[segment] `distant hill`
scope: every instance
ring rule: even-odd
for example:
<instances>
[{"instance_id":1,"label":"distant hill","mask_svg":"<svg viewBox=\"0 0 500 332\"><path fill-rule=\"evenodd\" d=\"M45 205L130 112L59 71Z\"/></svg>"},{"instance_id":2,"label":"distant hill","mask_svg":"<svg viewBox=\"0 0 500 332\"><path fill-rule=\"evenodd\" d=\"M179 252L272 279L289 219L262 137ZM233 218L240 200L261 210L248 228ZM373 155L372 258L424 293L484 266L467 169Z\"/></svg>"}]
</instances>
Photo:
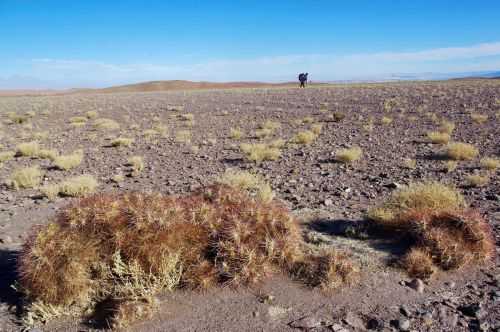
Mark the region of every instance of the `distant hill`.
<instances>
[{"instance_id":1,"label":"distant hill","mask_svg":"<svg viewBox=\"0 0 500 332\"><path fill-rule=\"evenodd\" d=\"M171 80L167 81L152 81L105 88L99 89L79 89L74 92L106 93L127 92L151 92L158 91L181 90L217 89L240 88L276 87L283 86L288 86L294 83L274 83L252 82L228 82L224 83L208 82L197 82L182 80Z\"/></svg>"}]
</instances>

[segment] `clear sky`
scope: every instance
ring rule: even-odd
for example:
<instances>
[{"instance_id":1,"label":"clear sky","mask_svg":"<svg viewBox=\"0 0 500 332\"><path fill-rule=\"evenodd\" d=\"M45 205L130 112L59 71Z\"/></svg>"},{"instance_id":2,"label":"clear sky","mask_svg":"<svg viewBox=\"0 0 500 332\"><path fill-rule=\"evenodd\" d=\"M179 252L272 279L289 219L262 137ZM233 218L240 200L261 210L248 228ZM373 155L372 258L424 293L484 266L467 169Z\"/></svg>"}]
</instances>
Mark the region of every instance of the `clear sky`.
<instances>
[{"instance_id":1,"label":"clear sky","mask_svg":"<svg viewBox=\"0 0 500 332\"><path fill-rule=\"evenodd\" d=\"M178 79L224 81L284 81L295 80L298 72L308 71L313 80L331 80L382 77L393 73L458 72L500 70L500 1L496 0L360 0L356 1L314 0L232 1L220 0L204 1L74 0L0 0L0 88L55 88L103 86L149 80Z\"/></svg>"}]
</instances>

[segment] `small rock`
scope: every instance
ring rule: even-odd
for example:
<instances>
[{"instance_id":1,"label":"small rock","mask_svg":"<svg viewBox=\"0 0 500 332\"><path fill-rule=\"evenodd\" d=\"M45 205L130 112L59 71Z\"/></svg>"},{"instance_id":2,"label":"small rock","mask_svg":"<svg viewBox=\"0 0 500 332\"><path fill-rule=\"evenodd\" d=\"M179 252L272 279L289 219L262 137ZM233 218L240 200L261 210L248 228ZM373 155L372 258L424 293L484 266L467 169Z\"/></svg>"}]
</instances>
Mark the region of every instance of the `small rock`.
<instances>
[{"instance_id":1,"label":"small rock","mask_svg":"<svg viewBox=\"0 0 500 332\"><path fill-rule=\"evenodd\" d=\"M268 309L268 314L271 319L277 319L287 313L289 309L284 308L279 306L270 306Z\"/></svg>"},{"instance_id":2,"label":"small rock","mask_svg":"<svg viewBox=\"0 0 500 332\"><path fill-rule=\"evenodd\" d=\"M477 303L472 303L474 304L470 304L462 306L458 308L463 314L467 316L472 317L480 318L484 316L485 314L484 310L481 308L481 304Z\"/></svg>"},{"instance_id":3,"label":"small rock","mask_svg":"<svg viewBox=\"0 0 500 332\"><path fill-rule=\"evenodd\" d=\"M414 279L410 282L407 285L411 288L415 290L419 293L423 293L425 287L423 282L421 279L415 278L417 279Z\"/></svg>"},{"instance_id":4,"label":"small rock","mask_svg":"<svg viewBox=\"0 0 500 332\"><path fill-rule=\"evenodd\" d=\"M405 306L401 306L400 309L401 314L402 314L407 317L410 317L411 313L407 307Z\"/></svg>"},{"instance_id":5,"label":"small rock","mask_svg":"<svg viewBox=\"0 0 500 332\"><path fill-rule=\"evenodd\" d=\"M451 281L447 282L445 282L445 285L450 288L455 288L456 284L455 282Z\"/></svg>"},{"instance_id":6,"label":"small rock","mask_svg":"<svg viewBox=\"0 0 500 332\"><path fill-rule=\"evenodd\" d=\"M398 320L398 324L397 324L400 331L409 331L410 329L410 321L407 319L406 319L403 318Z\"/></svg>"},{"instance_id":7,"label":"small rock","mask_svg":"<svg viewBox=\"0 0 500 332\"><path fill-rule=\"evenodd\" d=\"M331 328L334 332L347 332L349 331L345 329L342 325L336 323L332 325Z\"/></svg>"},{"instance_id":8,"label":"small rock","mask_svg":"<svg viewBox=\"0 0 500 332\"><path fill-rule=\"evenodd\" d=\"M331 206L333 204L333 200L329 199L325 199L323 203L325 206Z\"/></svg>"},{"instance_id":9,"label":"small rock","mask_svg":"<svg viewBox=\"0 0 500 332\"><path fill-rule=\"evenodd\" d=\"M382 330L384 327L384 321L378 318L370 318L367 323L367 328L370 330Z\"/></svg>"}]
</instances>

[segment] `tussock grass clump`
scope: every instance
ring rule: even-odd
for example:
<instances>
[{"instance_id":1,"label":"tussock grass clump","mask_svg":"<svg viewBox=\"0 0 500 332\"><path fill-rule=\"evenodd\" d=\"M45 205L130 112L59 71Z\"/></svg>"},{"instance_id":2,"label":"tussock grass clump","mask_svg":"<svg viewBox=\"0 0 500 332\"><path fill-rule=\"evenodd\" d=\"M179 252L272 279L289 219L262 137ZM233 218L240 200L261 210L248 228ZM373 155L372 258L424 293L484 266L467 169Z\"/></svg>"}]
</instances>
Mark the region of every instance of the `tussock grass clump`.
<instances>
[{"instance_id":1,"label":"tussock grass clump","mask_svg":"<svg viewBox=\"0 0 500 332\"><path fill-rule=\"evenodd\" d=\"M447 144L450 140L451 136L447 133L436 131L432 132L428 132L427 135L428 138L432 143L437 144Z\"/></svg>"},{"instance_id":2,"label":"tussock grass clump","mask_svg":"<svg viewBox=\"0 0 500 332\"><path fill-rule=\"evenodd\" d=\"M113 119L103 118L99 118L94 121L94 125L97 129L106 130L117 130L120 128L120 124L114 120Z\"/></svg>"},{"instance_id":3,"label":"tussock grass clump","mask_svg":"<svg viewBox=\"0 0 500 332\"><path fill-rule=\"evenodd\" d=\"M28 122L30 118L28 115L21 115L14 112L12 112L8 114L9 119L14 123L19 124L23 124Z\"/></svg>"},{"instance_id":4,"label":"tussock grass clump","mask_svg":"<svg viewBox=\"0 0 500 332\"><path fill-rule=\"evenodd\" d=\"M86 117L81 116L77 116L75 117L71 117L70 120L70 124L73 126L79 127L80 126L84 126L87 122L88 118Z\"/></svg>"},{"instance_id":5,"label":"tussock grass clump","mask_svg":"<svg viewBox=\"0 0 500 332\"><path fill-rule=\"evenodd\" d=\"M32 188L36 187L41 183L43 174L39 167L40 166L31 166L33 167L28 167L17 170L13 172L10 178L10 184L13 188L17 189Z\"/></svg>"},{"instance_id":6,"label":"tussock grass clump","mask_svg":"<svg viewBox=\"0 0 500 332\"><path fill-rule=\"evenodd\" d=\"M267 144L262 143L254 144L243 143L240 146L241 151L245 154L247 159L255 162L259 163L263 161L273 161L278 159L281 155L281 150L277 148L274 148Z\"/></svg>"},{"instance_id":7,"label":"tussock grass clump","mask_svg":"<svg viewBox=\"0 0 500 332\"><path fill-rule=\"evenodd\" d=\"M262 128L264 129L257 129L255 132L255 137L260 139L263 138L267 138L271 137L274 133L274 130L266 128Z\"/></svg>"},{"instance_id":8,"label":"tussock grass clump","mask_svg":"<svg viewBox=\"0 0 500 332\"><path fill-rule=\"evenodd\" d=\"M183 197L151 194L96 195L75 201L59 213L53 222L37 230L24 245L18 260L19 283L28 301L66 307L72 306L94 311L96 315L108 314L106 321L112 322L113 327L123 327L145 316L138 313L154 306L154 297L158 292L182 287L186 288L205 289L218 284L235 286L256 284L275 272L282 271L310 285L330 289L352 280L358 271L343 255L333 253L313 255L307 252L298 224L288 210L276 201L264 202L226 185L213 185ZM108 303L111 308L105 312L98 312L101 303ZM146 306L139 310L137 305Z\"/></svg>"},{"instance_id":9,"label":"tussock grass clump","mask_svg":"<svg viewBox=\"0 0 500 332\"><path fill-rule=\"evenodd\" d=\"M403 161L403 166L408 169L416 169L417 165L417 161L414 159L409 158L405 158Z\"/></svg>"},{"instance_id":10,"label":"tussock grass clump","mask_svg":"<svg viewBox=\"0 0 500 332\"><path fill-rule=\"evenodd\" d=\"M85 196L94 192L98 186L98 182L92 175L84 174L85 175L76 176L63 181L59 185L59 194L66 196L77 197Z\"/></svg>"},{"instance_id":11,"label":"tussock grass clump","mask_svg":"<svg viewBox=\"0 0 500 332\"><path fill-rule=\"evenodd\" d=\"M302 131L297 133L292 140L294 143L299 144L308 145L315 141L315 140L317 137L317 136L313 131L305 130L307 131Z\"/></svg>"},{"instance_id":12,"label":"tussock grass clump","mask_svg":"<svg viewBox=\"0 0 500 332\"><path fill-rule=\"evenodd\" d=\"M477 212L467 209L463 196L455 189L435 182L412 184L396 191L380 206L370 210L367 217L389 235L405 237L410 246L406 255L402 260L402 264L413 277L428 278L437 267L447 270L458 268L466 264L480 264L493 256L494 243L492 239L490 226Z\"/></svg>"},{"instance_id":13,"label":"tussock grass clump","mask_svg":"<svg viewBox=\"0 0 500 332\"><path fill-rule=\"evenodd\" d=\"M384 116L381 120L382 124L387 125L391 124L393 121L394 120L390 117Z\"/></svg>"},{"instance_id":14,"label":"tussock grass clump","mask_svg":"<svg viewBox=\"0 0 500 332\"><path fill-rule=\"evenodd\" d=\"M500 159L492 157L485 157L480 160L480 163L481 167L487 170L492 171L496 169L500 166ZM1 161L1 157L0 159Z\"/></svg>"},{"instance_id":15,"label":"tussock grass clump","mask_svg":"<svg viewBox=\"0 0 500 332\"><path fill-rule=\"evenodd\" d=\"M281 127L281 125L279 122L275 122L270 120L267 120L259 126L259 129L267 129L272 131L273 132Z\"/></svg>"},{"instance_id":16,"label":"tussock grass clump","mask_svg":"<svg viewBox=\"0 0 500 332\"><path fill-rule=\"evenodd\" d=\"M116 147L130 147L134 141L134 139L130 138L123 137L119 137L117 138L112 140L111 145L111 146Z\"/></svg>"},{"instance_id":17,"label":"tussock grass clump","mask_svg":"<svg viewBox=\"0 0 500 332\"><path fill-rule=\"evenodd\" d=\"M177 131L175 137L176 141L180 143L190 143L191 141L191 132L188 130L179 130L181 131Z\"/></svg>"},{"instance_id":18,"label":"tussock grass clump","mask_svg":"<svg viewBox=\"0 0 500 332\"><path fill-rule=\"evenodd\" d=\"M478 124L482 124L486 122L488 119L488 115L485 115L474 113L473 112L470 116L473 122Z\"/></svg>"},{"instance_id":19,"label":"tussock grass clump","mask_svg":"<svg viewBox=\"0 0 500 332\"><path fill-rule=\"evenodd\" d=\"M274 194L270 185L263 177L257 174L245 171L241 171L229 169L219 178L217 182L221 184L224 184L236 189L245 191L262 201L268 203L274 198Z\"/></svg>"},{"instance_id":20,"label":"tussock grass clump","mask_svg":"<svg viewBox=\"0 0 500 332\"><path fill-rule=\"evenodd\" d=\"M447 173L451 173L451 172L455 171L458 166L458 162L453 160L449 160L445 162L444 168Z\"/></svg>"},{"instance_id":21,"label":"tussock grass clump","mask_svg":"<svg viewBox=\"0 0 500 332\"><path fill-rule=\"evenodd\" d=\"M85 116L89 119L93 119L97 118L98 114L98 112L96 111L87 111L85 114Z\"/></svg>"},{"instance_id":22,"label":"tussock grass clump","mask_svg":"<svg viewBox=\"0 0 500 332\"><path fill-rule=\"evenodd\" d=\"M376 221L380 224L387 223L388 227L393 228L399 227L391 223L398 222L400 215L410 210L424 210L426 209L440 211L450 209L458 209L466 207L465 201L463 197L455 188L444 185L438 182L424 182L422 183L414 183L403 187L393 192L389 198L380 206L369 210L368 215L369 218Z\"/></svg>"},{"instance_id":23,"label":"tussock grass clump","mask_svg":"<svg viewBox=\"0 0 500 332\"><path fill-rule=\"evenodd\" d=\"M43 159L47 159L53 161L58 157L58 153L56 150L52 149L40 149L37 155L37 157Z\"/></svg>"},{"instance_id":24,"label":"tussock grass clump","mask_svg":"<svg viewBox=\"0 0 500 332\"><path fill-rule=\"evenodd\" d=\"M242 138L243 134L243 133L240 128L230 128L230 135L229 133L230 138L239 140L240 139Z\"/></svg>"},{"instance_id":25,"label":"tussock grass clump","mask_svg":"<svg viewBox=\"0 0 500 332\"><path fill-rule=\"evenodd\" d=\"M311 124L311 129L310 129L314 134L319 135L321 132L323 127L322 124L313 124L312 126Z\"/></svg>"},{"instance_id":26,"label":"tussock grass clump","mask_svg":"<svg viewBox=\"0 0 500 332\"><path fill-rule=\"evenodd\" d=\"M33 157L37 157L40 150L40 146L38 142L37 141L33 141L31 142L21 143L17 145L16 150L16 154L19 156Z\"/></svg>"},{"instance_id":27,"label":"tussock grass clump","mask_svg":"<svg viewBox=\"0 0 500 332\"><path fill-rule=\"evenodd\" d=\"M143 158L140 156L133 156L128 159L127 164L132 167L134 173L138 173L144 170L144 166L145 167Z\"/></svg>"},{"instance_id":28,"label":"tussock grass clump","mask_svg":"<svg viewBox=\"0 0 500 332\"><path fill-rule=\"evenodd\" d=\"M276 139L269 142L269 146L272 148L282 149L285 146L286 142L284 139Z\"/></svg>"},{"instance_id":29,"label":"tussock grass clump","mask_svg":"<svg viewBox=\"0 0 500 332\"><path fill-rule=\"evenodd\" d=\"M15 158L14 157L16 153L13 151L2 151L4 152L0 152L0 163L4 162L13 158Z\"/></svg>"},{"instance_id":30,"label":"tussock grass clump","mask_svg":"<svg viewBox=\"0 0 500 332\"><path fill-rule=\"evenodd\" d=\"M351 147L353 148L341 149L337 150L335 154L335 159L340 162L345 163L351 163L360 159L362 155L362 149L359 147Z\"/></svg>"},{"instance_id":31,"label":"tussock grass clump","mask_svg":"<svg viewBox=\"0 0 500 332\"><path fill-rule=\"evenodd\" d=\"M473 175L468 175L466 178L466 183L468 186L475 187L481 187L486 185L489 183L490 179L488 176L484 176L477 174L471 174Z\"/></svg>"},{"instance_id":32,"label":"tussock grass clump","mask_svg":"<svg viewBox=\"0 0 500 332\"><path fill-rule=\"evenodd\" d=\"M454 123L449 121L443 120L441 123L439 128L438 131L442 133L446 133L449 135L451 135L455 128L455 124Z\"/></svg>"},{"instance_id":33,"label":"tussock grass clump","mask_svg":"<svg viewBox=\"0 0 500 332\"><path fill-rule=\"evenodd\" d=\"M83 160L84 154L83 155L83 150L79 150L67 155L60 155L55 157L53 161L56 168L63 170L68 170L80 165Z\"/></svg>"},{"instance_id":34,"label":"tussock grass clump","mask_svg":"<svg viewBox=\"0 0 500 332\"><path fill-rule=\"evenodd\" d=\"M457 142L451 143L447 145L445 153L446 157L453 160L471 160L475 158L479 153L477 149L474 145L466 143Z\"/></svg>"}]
</instances>

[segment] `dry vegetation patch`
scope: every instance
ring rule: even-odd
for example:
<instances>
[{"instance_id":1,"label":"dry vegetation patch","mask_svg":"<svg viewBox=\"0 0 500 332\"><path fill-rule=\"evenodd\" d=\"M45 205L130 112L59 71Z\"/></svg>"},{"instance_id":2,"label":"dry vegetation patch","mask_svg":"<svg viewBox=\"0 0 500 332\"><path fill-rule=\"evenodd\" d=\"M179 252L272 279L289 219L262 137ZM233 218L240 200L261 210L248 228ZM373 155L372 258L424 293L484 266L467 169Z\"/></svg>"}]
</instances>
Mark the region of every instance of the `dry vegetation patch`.
<instances>
[{"instance_id":1,"label":"dry vegetation patch","mask_svg":"<svg viewBox=\"0 0 500 332\"><path fill-rule=\"evenodd\" d=\"M351 163L360 159L362 155L362 149L359 147L351 147L353 148L341 149L337 150L335 154L335 159L340 162L345 163Z\"/></svg>"},{"instance_id":2,"label":"dry vegetation patch","mask_svg":"<svg viewBox=\"0 0 500 332\"><path fill-rule=\"evenodd\" d=\"M476 147L471 144L458 142L454 142L447 145L445 153L446 157L453 160L471 160L475 158L479 153Z\"/></svg>"},{"instance_id":3,"label":"dry vegetation patch","mask_svg":"<svg viewBox=\"0 0 500 332\"><path fill-rule=\"evenodd\" d=\"M62 210L53 222L37 230L25 244L18 261L21 288L30 302L61 308L80 308L80 312L98 309L103 302L113 304L107 320L115 327L124 327L134 320L146 317L133 313L149 311L155 302L156 293L182 287L203 289L219 284L238 286L254 284L280 270L312 286L330 289L352 281L358 270L343 256L332 252L316 254L308 253L299 228L289 211L276 201L265 202L254 198L245 193L225 185L214 185L184 197L175 197L152 194L97 195L79 200ZM146 307L139 310L138 305Z\"/></svg>"},{"instance_id":4,"label":"dry vegetation patch","mask_svg":"<svg viewBox=\"0 0 500 332\"><path fill-rule=\"evenodd\" d=\"M64 170L68 170L80 165L84 157L83 150L79 150L67 155L63 155L55 156L53 160L55 166L59 169Z\"/></svg>"},{"instance_id":5,"label":"dry vegetation patch","mask_svg":"<svg viewBox=\"0 0 500 332\"><path fill-rule=\"evenodd\" d=\"M272 147L268 144L262 143L252 144L244 143L240 145L241 152L242 151L248 160L259 163L263 161L273 161L278 159L281 155L281 149Z\"/></svg>"},{"instance_id":6,"label":"dry vegetation patch","mask_svg":"<svg viewBox=\"0 0 500 332\"><path fill-rule=\"evenodd\" d=\"M494 244L490 226L477 212L466 208L466 204L462 195L455 189L436 182L412 184L395 191L382 205L372 209L368 212L368 218L389 235L405 237L410 245L407 254L402 260L403 265L412 276L423 278L428 278L438 267L446 270L458 268L466 264L481 264L493 257Z\"/></svg>"},{"instance_id":7,"label":"dry vegetation patch","mask_svg":"<svg viewBox=\"0 0 500 332\"><path fill-rule=\"evenodd\" d=\"M10 185L16 189L25 188L35 188L41 183L43 174L39 167L40 166L33 166L19 169L14 171L11 176L10 181Z\"/></svg>"}]
</instances>

